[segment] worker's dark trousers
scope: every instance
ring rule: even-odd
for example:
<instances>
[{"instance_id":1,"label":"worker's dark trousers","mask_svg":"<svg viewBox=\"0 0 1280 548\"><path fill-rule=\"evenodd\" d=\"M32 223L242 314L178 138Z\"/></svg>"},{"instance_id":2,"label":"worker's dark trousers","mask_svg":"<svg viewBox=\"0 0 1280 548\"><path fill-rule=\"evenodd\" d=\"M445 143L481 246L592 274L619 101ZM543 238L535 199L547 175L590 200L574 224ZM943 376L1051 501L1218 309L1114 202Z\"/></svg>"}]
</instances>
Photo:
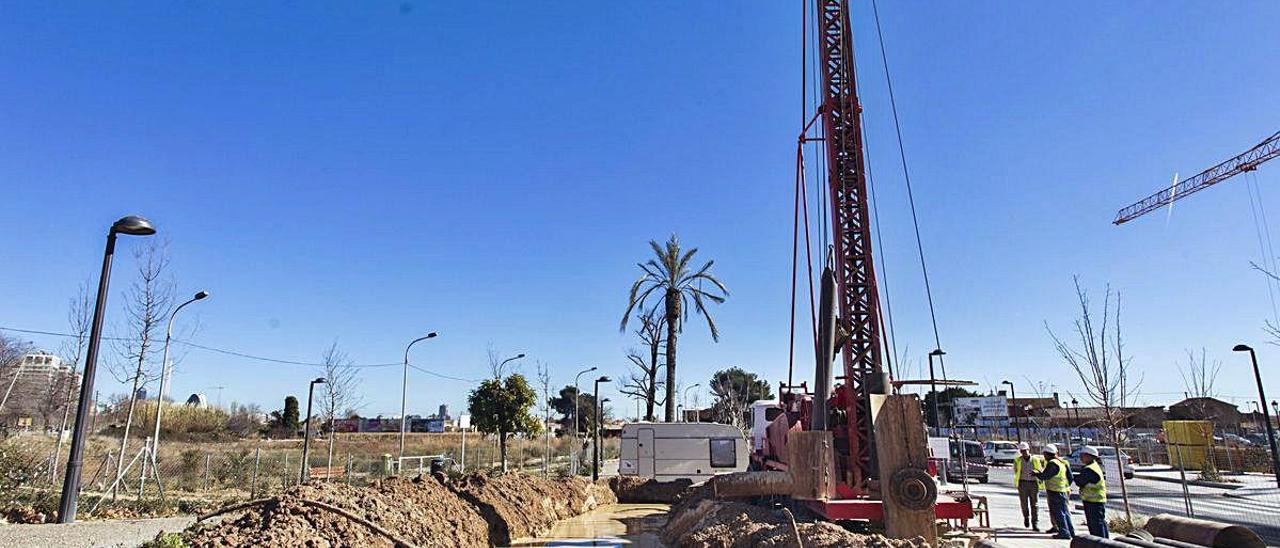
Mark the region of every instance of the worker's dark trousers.
<instances>
[{"instance_id":1,"label":"worker's dark trousers","mask_svg":"<svg viewBox=\"0 0 1280 548\"><path fill-rule=\"evenodd\" d=\"M1095 502L1083 502L1084 513L1086 517L1089 533L1092 535L1104 538L1109 538L1106 518L1105 503Z\"/></svg>"},{"instance_id":2,"label":"worker's dark trousers","mask_svg":"<svg viewBox=\"0 0 1280 548\"><path fill-rule=\"evenodd\" d=\"M1036 481L1019 480L1017 487L1018 494L1021 510L1025 522L1029 517L1031 527L1038 527L1038 500L1039 486Z\"/></svg>"},{"instance_id":3,"label":"worker's dark trousers","mask_svg":"<svg viewBox=\"0 0 1280 548\"><path fill-rule=\"evenodd\" d=\"M1058 530L1057 537L1064 538L1071 538L1075 536L1074 528L1070 517L1068 496L1067 493L1063 493L1051 491L1046 491L1049 513L1053 524Z\"/></svg>"}]
</instances>

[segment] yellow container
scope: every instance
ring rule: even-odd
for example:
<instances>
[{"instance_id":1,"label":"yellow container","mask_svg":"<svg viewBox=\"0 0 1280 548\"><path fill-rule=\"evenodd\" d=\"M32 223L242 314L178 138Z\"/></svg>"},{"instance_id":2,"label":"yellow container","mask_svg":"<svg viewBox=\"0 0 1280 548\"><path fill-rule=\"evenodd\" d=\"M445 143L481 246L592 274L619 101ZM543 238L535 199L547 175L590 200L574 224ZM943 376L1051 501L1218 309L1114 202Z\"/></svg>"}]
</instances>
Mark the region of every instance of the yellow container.
<instances>
[{"instance_id":1,"label":"yellow container","mask_svg":"<svg viewBox=\"0 0 1280 548\"><path fill-rule=\"evenodd\" d=\"M1180 420L1178 421L1164 421L1163 425L1170 464L1175 467L1181 467L1192 470L1201 470L1212 446L1213 426L1210 421L1196 421Z\"/></svg>"}]
</instances>

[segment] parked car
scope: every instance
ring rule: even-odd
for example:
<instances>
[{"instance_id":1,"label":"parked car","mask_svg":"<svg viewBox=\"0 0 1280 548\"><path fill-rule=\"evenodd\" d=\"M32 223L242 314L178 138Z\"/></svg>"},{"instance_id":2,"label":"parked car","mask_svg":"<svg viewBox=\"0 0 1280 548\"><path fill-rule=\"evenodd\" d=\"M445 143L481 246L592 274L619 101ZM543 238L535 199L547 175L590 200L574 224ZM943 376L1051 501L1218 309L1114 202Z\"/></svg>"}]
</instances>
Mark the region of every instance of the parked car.
<instances>
[{"instance_id":1,"label":"parked car","mask_svg":"<svg viewBox=\"0 0 1280 548\"><path fill-rule=\"evenodd\" d=\"M997 440L992 440L984 443L982 447L986 458L986 462L990 464L1012 464L1020 454L1017 444L1014 442Z\"/></svg>"},{"instance_id":2,"label":"parked car","mask_svg":"<svg viewBox=\"0 0 1280 548\"><path fill-rule=\"evenodd\" d=\"M951 457L948 461L947 470L947 477L949 481L958 481L962 478L969 478L985 484L989 482L989 471L982 445L975 441L967 440L951 440L949 445ZM963 462L960 457L961 445L964 449L965 457Z\"/></svg>"},{"instance_id":3,"label":"parked car","mask_svg":"<svg viewBox=\"0 0 1280 548\"><path fill-rule=\"evenodd\" d=\"M1225 444L1239 446L1251 446L1255 444L1248 439L1232 433L1222 433L1221 436L1215 436L1215 442L1221 444Z\"/></svg>"},{"instance_id":4,"label":"parked car","mask_svg":"<svg viewBox=\"0 0 1280 548\"><path fill-rule=\"evenodd\" d=\"M1134 478L1135 469L1132 463L1132 460L1127 453L1121 452L1120 455L1122 460L1125 480ZM1066 458L1073 472L1078 472L1082 470L1084 466L1080 457L1080 449L1078 448ZM1115 458L1116 452L1115 447L1099 446L1096 448L1103 459L1106 460Z\"/></svg>"}]
</instances>

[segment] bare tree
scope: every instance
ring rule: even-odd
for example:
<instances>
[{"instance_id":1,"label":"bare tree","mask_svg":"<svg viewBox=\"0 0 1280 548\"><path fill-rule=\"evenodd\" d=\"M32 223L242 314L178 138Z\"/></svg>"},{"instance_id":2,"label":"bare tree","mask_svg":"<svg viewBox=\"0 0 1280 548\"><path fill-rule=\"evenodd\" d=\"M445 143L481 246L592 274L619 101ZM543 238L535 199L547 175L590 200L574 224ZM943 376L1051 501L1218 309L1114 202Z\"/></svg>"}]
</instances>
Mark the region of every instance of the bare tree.
<instances>
[{"instance_id":1,"label":"bare tree","mask_svg":"<svg viewBox=\"0 0 1280 548\"><path fill-rule=\"evenodd\" d=\"M542 391L543 395L541 403L544 416L543 421L544 446L543 465L543 476L549 475L550 457L550 438L551 430L550 425L551 399L550 395L551 377L549 366L540 361L536 362L537 372L537 379Z\"/></svg>"},{"instance_id":2,"label":"bare tree","mask_svg":"<svg viewBox=\"0 0 1280 548\"><path fill-rule=\"evenodd\" d=\"M1218 395L1215 384L1222 365L1221 361L1215 360L1211 362L1207 359L1207 351L1203 346L1198 357L1193 349L1186 349L1187 364L1178 363L1177 366L1182 379L1187 398L1196 400L1190 402L1195 409L1197 415L1204 416L1207 410L1205 398L1213 398Z\"/></svg>"},{"instance_id":3,"label":"bare tree","mask_svg":"<svg viewBox=\"0 0 1280 548\"><path fill-rule=\"evenodd\" d=\"M0 412L3 410L22 372L21 367L23 357L31 348L31 344L15 337L7 336L0 332L0 378L9 377L2 397L0 397Z\"/></svg>"},{"instance_id":4,"label":"bare tree","mask_svg":"<svg viewBox=\"0 0 1280 548\"><path fill-rule=\"evenodd\" d=\"M163 325L173 306L175 286L168 274L169 260L166 241L153 239L134 250L137 279L130 285L125 298L126 336L120 338L119 350L125 362L111 368L112 372L121 383L131 383L132 388L128 394L128 406L117 463L117 479L122 476L127 459L125 453L140 389L152 378L153 346L158 338L162 337Z\"/></svg>"},{"instance_id":5,"label":"bare tree","mask_svg":"<svg viewBox=\"0 0 1280 548\"><path fill-rule=\"evenodd\" d=\"M665 342L664 333L664 319L650 310L637 316L640 324L635 333L648 352L647 358L633 350L629 351L627 357L633 367L629 371L628 376L620 385L620 393L642 399L645 405L645 421L655 421L655 406L664 405L665 399L659 400L658 395L665 385L659 374L666 363L660 361L661 350Z\"/></svg>"},{"instance_id":6,"label":"bare tree","mask_svg":"<svg viewBox=\"0 0 1280 548\"><path fill-rule=\"evenodd\" d=\"M507 374L515 370L514 360L504 357L504 354L490 343L487 348L487 357L488 365L492 378L500 380L507 376Z\"/></svg>"},{"instance_id":7,"label":"bare tree","mask_svg":"<svg viewBox=\"0 0 1280 548\"><path fill-rule=\"evenodd\" d=\"M1123 430L1127 423L1125 414L1140 386L1141 378L1134 379L1130 356L1126 356L1123 344L1120 316L1121 300L1119 292L1113 292L1110 286L1106 286L1100 322L1096 322L1087 292L1080 285L1079 276L1073 278L1081 315L1073 322L1078 345L1074 347L1056 335L1046 321L1045 326L1061 358L1080 378L1087 397L1103 410L1103 427L1118 459L1121 454L1119 446ZM1122 463L1119 479L1127 520L1132 524L1132 517Z\"/></svg>"},{"instance_id":8,"label":"bare tree","mask_svg":"<svg viewBox=\"0 0 1280 548\"><path fill-rule=\"evenodd\" d=\"M328 427L328 450L326 467L332 467L336 436L335 420L343 410L360 407L361 399L357 392L359 385L359 373L346 353L339 349L336 340L324 353L322 360L325 380L324 389L321 399L321 412Z\"/></svg>"}]
</instances>

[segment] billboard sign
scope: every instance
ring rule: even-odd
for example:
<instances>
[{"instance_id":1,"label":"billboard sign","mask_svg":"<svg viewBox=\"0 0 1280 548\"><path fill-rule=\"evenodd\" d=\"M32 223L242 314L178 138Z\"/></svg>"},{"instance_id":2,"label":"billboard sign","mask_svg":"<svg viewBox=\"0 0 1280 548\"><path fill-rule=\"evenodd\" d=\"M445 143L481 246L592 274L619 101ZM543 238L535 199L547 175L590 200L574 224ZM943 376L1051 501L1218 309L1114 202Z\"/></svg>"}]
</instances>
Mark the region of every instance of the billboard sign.
<instances>
[{"instance_id":1,"label":"billboard sign","mask_svg":"<svg viewBox=\"0 0 1280 548\"><path fill-rule=\"evenodd\" d=\"M1008 414L1007 400L1006 396L988 396L984 397L967 397L954 399L955 416L957 424L978 424L982 418L989 420L1007 418Z\"/></svg>"},{"instance_id":2,"label":"billboard sign","mask_svg":"<svg viewBox=\"0 0 1280 548\"><path fill-rule=\"evenodd\" d=\"M426 431L430 433L440 433L444 432L444 419L434 418L430 418L426 420Z\"/></svg>"},{"instance_id":3,"label":"billboard sign","mask_svg":"<svg viewBox=\"0 0 1280 548\"><path fill-rule=\"evenodd\" d=\"M467 414L461 414L458 419L458 428L463 429L470 428L471 424L471 415Z\"/></svg>"}]
</instances>

